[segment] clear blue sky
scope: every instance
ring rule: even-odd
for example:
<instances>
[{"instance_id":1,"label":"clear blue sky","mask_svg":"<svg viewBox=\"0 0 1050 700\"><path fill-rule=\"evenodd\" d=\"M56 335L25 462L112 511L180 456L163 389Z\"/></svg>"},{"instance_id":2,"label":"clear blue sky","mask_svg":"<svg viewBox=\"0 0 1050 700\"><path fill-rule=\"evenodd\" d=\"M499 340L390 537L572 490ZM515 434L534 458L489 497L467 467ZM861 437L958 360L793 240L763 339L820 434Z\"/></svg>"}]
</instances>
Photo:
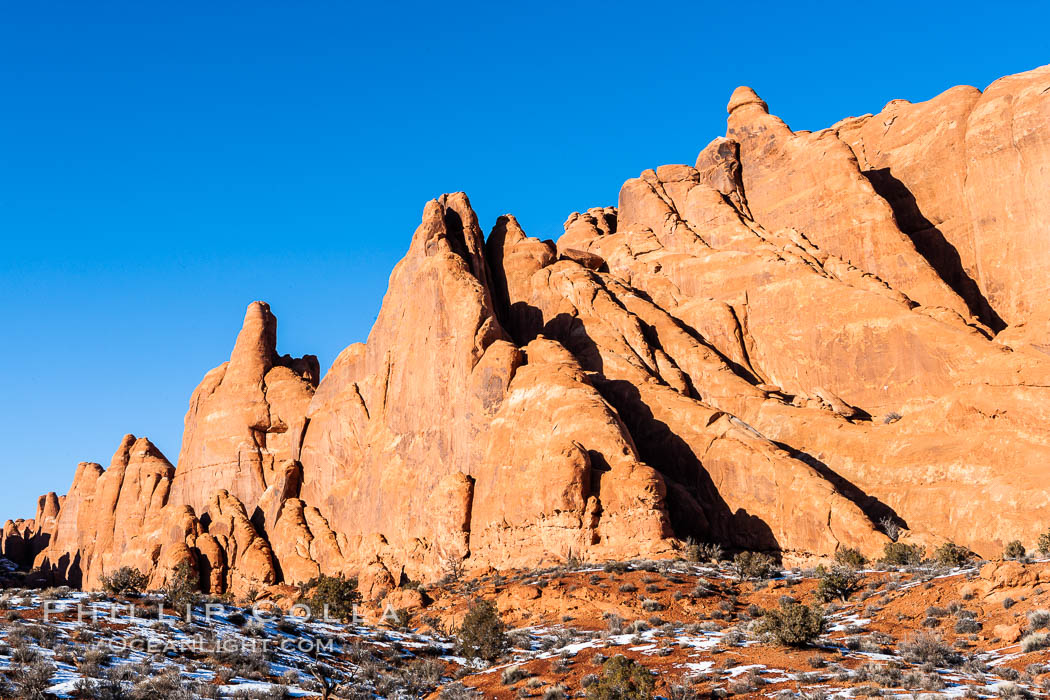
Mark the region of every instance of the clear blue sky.
<instances>
[{"instance_id":1,"label":"clear blue sky","mask_svg":"<svg viewBox=\"0 0 1050 700\"><path fill-rule=\"evenodd\" d=\"M500 213L514 212L530 234L555 238L570 211L615 203L621 181L657 164L689 162L710 139L725 132L725 104L733 87L749 83L792 128L818 129L846 116L879 110L891 98L926 99L957 83L978 85L1046 62L1048 11L1038 4L953 2L933 11L924 3L553 3L431 3L407 5L254 1L249 3L5 2L0 31L0 369L0 517L31 516L38 493L67 490L77 461L108 461L124 432L149 436L175 462L189 395L206 371L227 359L246 304L267 299L278 317L281 352L317 354L325 370L343 346L364 339L378 311L391 267L404 253L425 201L446 191L466 190L487 229Z\"/></svg>"}]
</instances>

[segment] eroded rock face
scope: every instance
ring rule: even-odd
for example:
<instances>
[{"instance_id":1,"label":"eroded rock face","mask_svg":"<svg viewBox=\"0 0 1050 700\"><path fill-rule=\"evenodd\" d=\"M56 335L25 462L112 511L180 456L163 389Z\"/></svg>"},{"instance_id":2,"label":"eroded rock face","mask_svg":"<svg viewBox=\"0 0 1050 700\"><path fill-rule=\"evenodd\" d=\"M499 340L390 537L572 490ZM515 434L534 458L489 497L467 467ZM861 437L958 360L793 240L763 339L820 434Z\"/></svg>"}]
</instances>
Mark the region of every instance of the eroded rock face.
<instances>
[{"instance_id":1,"label":"eroded rock face","mask_svg":"<svg viewBox=\"0 0 1050 700\"><path fill-rule=\"evenodd\" d=\"M1050 288L1045 272L1050 256L1046 223L1050 217L1050 199L1046 194L1046 178L1050 168L1050 66L997 80L983 92L969 86L955 87L923 103L893 100L878 114L841 121L829 130L851 148L865 177L892 206L901 227L939 271L995 329L1027 322L1036 314L1046 315ZM1036 339L1045 344L1049 332L1044 325Z\"/></svg>"},{"instance_id":2,"label":"eroded rock face","mask_svg":"<svg viewBox=\"0 0 1050 700\"><path fill-rule=\"evenodd\" d=\"M617 205L571 214L557 243L528 237L513 216L501 216L486 239L466 196L457 192L429 202L404 258L394 269L380 315L367 340L345 348L320 383L316 358L278 356L276 319L264 302L250 305L229 361L208 373L192 395L177 469L146 439L126 436L108 468L82 462L67 496L41 496L35 519L4 524L0 554L27 565L34 562L53 580L93 587L120 565L137 566L159 587L182 561L191 564L207 591L240 594L275 583L302 583L322 573L357 575L365 598L378 600L407 578L434 579L450 568L529 566L574 556L594 560L673 555L686 536L803 559L850 546L875 555L887 541L879 523L888 519L906 528L908 540L933 545L948 538L990 557L1012 538L1032 541L1050 519L1050 347L1047 290L1050 74L1046 68L996 81L987 91L957 87L923 104L893 101L878 115L847 119L819 133L793 132L747 87L731 95L726 136L711 140L690 165L661 165L623 183Z\"/></svg>"},{"instance_id":3,"label":"eroded rock face","mask_svg":"<svg viewBox=\"0 0 1050 700\"><path fill-rule=\"evenodd\" d=\"M465 195L454 193L428 204L407 256L395 268L384 306L366 344L352 345L341 354L317 390L308 413L309 425L303 446L303 500L317 506L333 529L348 536L343 556L353 561L394 558L414 577L434 575L447 560L467 557L477 565L543 560L616 543L624 554L667 548L660 479L654 471L639 463L621 423L589 384L573 358L556 343L524 348L513 343L497 316L494 298L506 298L500 282L492 283L482 234ZM611 471L596 490L590 462L598 457ZM546 431L533 429L538 419L546 423L561 410L566 416Z\"/></svg>"},{"instance_id":4,"label":"eroded rock face","mask_svg":"<svg viewBox=\"0 0 1050 700\"><path fill-rule=\"evenodd\" d=\"M193 394L186 417L178 470L172 485L172 501L201 510L216 490L225 489L243 503L252 514L265 490L276 481L283 463L298 460L305 424L305 413L319 378L318 360L313 356L298 358L278 355L276 349L276 319L266 303L256 302L248 307L243 324L229 361L208 372Z\"/></svg>"},{"instance_id":5,"label":"eroded rock face","mask_svg":"<svg viewBox=\"0 0 1050 700\"><path fill-rule=\"evenodd\" d=\"M910 239L898 229L891 206L876 193L870 182L862 175L851 150L831 132L794 133L778 118L768 113L766 105L749 88L743 87L735 91L728 106L729 114L727 137L739 144L743 186L751 213L757 222L771 231L790 227L801 231L823 250L874 274L925 307L943 306L961 313L967 312L966 306L919 253Z\"/></svg>"},{"instance_id":6,"label":"eroded rock face","mask_svg":"<svg viewBox=\"0 0 1050 700\"><path fill-rule=\"evenodd\" d=\"M268 543L249 522L242 504L223 490L215 495L199 519L187 505L168 502L175 469L149 439L126 435L107 469L93 463L80 463L69 492L57 509L45 507L46 514L54 510L54 523L45 547L35 555L35 565L51 583L100 588L103 578L123 566L132 566L148 574L152 586L160 587L169 580L176 566L186 560L201 576L201 589L215 593L230 591L238 594L276 581Z\"/></svg>"}]
</instances>

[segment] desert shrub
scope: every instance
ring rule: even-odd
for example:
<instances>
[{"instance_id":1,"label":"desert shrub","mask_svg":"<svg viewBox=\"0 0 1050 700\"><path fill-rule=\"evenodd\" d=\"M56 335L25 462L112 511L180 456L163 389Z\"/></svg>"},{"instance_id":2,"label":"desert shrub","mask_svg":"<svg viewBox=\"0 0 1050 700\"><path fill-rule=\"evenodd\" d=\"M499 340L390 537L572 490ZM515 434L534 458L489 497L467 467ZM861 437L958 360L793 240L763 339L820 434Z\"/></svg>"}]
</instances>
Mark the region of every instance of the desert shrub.
<instances>
[{"instance_id":1,"label":"desert shrub","mask_svg":"<svg viewBox=\"0 0 1050 700\"><path fill-rule=\"evenodd\" d=\"M982 624L975 619L970 617L961 617L955 622L954 631L959 634L971 634L979 632L982 628Z\"/></svg>"},{"instance_id":2,"label":"desert shrub","mask_svg":"<svg viewBox=\"0 0 1050 700\"><path fill-rule=\"evenodd\" d=\"M128 700L128 695L119 681L108 679L98 679L80 678L75 685L75 697L84 698L90 698L96 700Z\"/></svg>"},{"instance_id":3,"label":"desert shrub","mask_svg":"<svg viewBox=\"0 0 1050 700\"><path fill-rule=\"evenodd\" d=\"M1024 558L1026 553L1025 547L1023 545L1019 540L1015 540L1008 543L1004 549L1003 558L1009 560L1016 560Z\"/></svg>"},{"instance_id":4,"label":"desert shrub","mask_svg":"<svg viewBox=\"0 0 1050 700\"><path fill-rule=\"evenodd\" d=\"M457 639L459 652L468 659L479 658L488 661L493 661L503 654L507 647L505 628L495 604L491 600L479 599L472 603L458 632Z\"/></svg>"},{"instance_id":5,"label":"desert shrub","mask_svg":"<svg viewBox=\"0 0 1050 700\"><path fill-rule=\"evenodd\" d=\"M529 677L529 672L517 666L511 666L503 670L501 677L501 682L505 685L513 685L516 683Z\"/></svg>"},{"instance_id":6,"label":"desert shrub","mask_svg":"<svg viewBox=\"0 0 1050 700\"><path fill-rule=\"evenodd\" d=\"M621 655L617 655L604 662L601 675L588 687L586 696L588 700L650 700L655 685L652 673L644 666Z\"/></svg>"},{"instance_id":7,"label":"desert shrub","mask_svg":"<svg viewBox=\"0 0 1050 700\"><path fill-rule=\"evenodd\" d=\"M46 691L51 685L50 681L56 670L55 666L46 661L37 660L30 663L19 666L15 674L16 683L20 693L17 697L27 700L43 700L47 697Z\"/></svg>"},{"instance_id":8,"label":"desert shrub","mask_svg":"<svg viewBox=\"0 0 1050 700\"><path fill-rule=\"evenodd\" d=\"M655 600L646 598L642 602L642 607L644 611L649 612L655 612L663 610L663 605Z\"/></svg>"},{"instance_id":9,"label":"desert shrub","mask_svg":"<svg viewBox=\"0 0 1050 700\"><path fill-rule=\"evenodd\" d=\"M235 676L241 676L246 678L261 679L269 676L270 664L261 645L248 644L243 648L224 648L220 646L210 653L211 658L216 662L228 667Z\"/></svg>"},{"instance_id":10,"label":"desert shrub","mask_svg":"<svg viewBox=\"0 0 1050 700\"><path fill-rule=\"evenodd\" d=\"M1029 653L1050 647L1050 635L1039 633L1026 635L1021 641L1021 650L1025 653Z\"/></svg>"},{"instance_id":11,"label":"desert shrub","mask_svg":"<svg viewBox=\"0 0 1050 700\"><path fill-rule=\"evenodd\" d=\"M110 575L101 577L100 581L104 589L114 595L131 595L141 593L149 582L147 576L138 569L130 566L124 566L119 568Z\"/></svg>"},{"instance_id":12,"label":"desert shrub","mask_svg":"<svg viewBox=\"0 0 1050 700\"><path fill-rule=\"evenodd\" d=\"M170 581L165 591L168 601L175 609L177 613L183 615L187 622L191 615L192 608L196 605L200 597L199 588L199 576L190 563L184 560L175 567Z\"/></svg>"},{"instance_id":13,"label":"desert shrub","mask_svg":"<svg viewBox=\"0 0 1050 700\"><path fill-rule=\"evenodd\" d=\"M1013 683L1003 683L997 687L997 695L1004 700L1024 700L1035 697L1031 692L1024 688Z\"/></svg>"},{"instance_id":14,"label":"desert shrub","mask_svg":"<svg viewBox=\"0 0 1050 700\"><path fill-rule=\"evenodd\" d=\"M956 567L965 566L973 557L972 553L967 549L949 541L945 543L936 549L933 556L934 560L940 565L948 567Z\"/></svg>"},{"instance_id":15,"label":"desert shrub","mask_svg":"<svg viewBox=\"0 0 1050 700\"><path fill-rule=\"evenodd\" d=\"M418 691L431 691L439 685L445 668L443 663L435 659L417 659L406 666L402 675L410 680L406 685Z\"/></svg>"},{"instance_id":16,"label":"desert shrub","mask_svg":"<svg viewBox=\"0 0 1050 700\"><path fill-rule=\"evenodd\" d=\"M860 578L854 569L846 566L835 566L829 569L821 566L816 569L819 580L816 595L821 601L828 602L836 598L845 602L853 592L858 589Z\"/></svg>"},{"instance_id":17,"label":"desert shrub","mask_svg":"<svg viewBox=\"0 0 1050 700\"><path fill-rule=\"evenodd\" d=\"M687 679L683 678L681 683L668 685L668 700L699 700L700 696L694 688L688 684Z\"/></svg>"},{"instance_id":18,"label":"desert shrub","mask_svg":"<svg viewBox=\"0 0 1050 700\"><path fill-rule=\"evenodd\" d=\"M287 688L279 685L272 685L268 687L253 687L236 690L233 694L229 696L238 700L285 700L291 696Z\"/></svg>"},{"instance_id":19,"label":"desert shrub","mask_svg":"<svg viewBox=\"0 0 1050 700\"><path fill-rule=\"evenodd\" d=\"M440 661L433 659L415 661L399 668L395 667L384 673L376 673L377 677L374 682L376 694L383 697L398 698L413 698L426 697L439 686L444 668ZM345 697L338 693L331 693L336 686L337 670L325 664L312 664L309 669L311 674L318 681L314 688L322 693L321 700L340 698Z\"/></svg>"},{"instance_id":20,"label":"desert shrub","mask_svg":"<svg viewBox=\"0 0 1050 700\"><path fill-rule=\"evenodd\" d=\"M635 592L638 590L636 585L629 582L626 582L619 587L619 592L630 593Z\"/></svg>"},{"instance_id":21,"label":"desert shrub","mask_svg":"<svg viewBox=\"0 0 1050 700\"><path fill-rule=\"evenodd\" d=\"M854 548L844 547L838 549L835 553L835 562L841 566L848 567L855 569L861 569L865 567L867 563L866 557L858 550Z\"/></svg>"},{"instance_id":22,"label":"desert shrub","mask_svg":"<svg viewBox=\"0 0 1050 700\"><path fill-rule=\"evenodd\" d=\"M619 634L623 633L624 623L624 619L619 615L611 613L607 613L604 617L606 621L608 631L613 634Z\"/></svg>"},{"instance_id":23,"label":"desert shrub","mask_svg":"<svg viewBox=\"0 0 1050 700\"><path fill-rule=\"evenodd\" d=\"M740 675L735 677L729 681L727 688L732 695L739 695L753 693L766 684L766 682L755 668L753 668Z\"/></svg>"},{"instance_id":24,"label":"desert shrub","mask_svg":"<svg viewBox=\"0 0 1050 700\"><path fill-rule=\"evenodd\" d=\"M859 682L871 682L883 687L900 687L902 680L902 674L900 669L888 665L872 663L867 663L857 669L855 679Z\"/></svg>"},{"instance_id":25,"label":"desert shrub","mask_svg":"<svg viewBox=\"0 0 1050 700\"><path fill-rule=\"evenodd\" d=\"M86 649L81 662L77 664L78 670L84 676L90 678L96 678L101 676L105 665L109 663L110 659L110 655L104 648L98 647Z\"/></svg>"},{"instance_id":26,"label":"desert shrub","mask_svg":"<svg viewBox=\"0 0 1050 700\"><path fill-rule=\"evenodd\" d=\"M1050 623L1050 610L1042 609L1037 609L1029 612L1027 616L1029 627L1034 631L1047 627Z\"/></svg>"},{"instance_id":27,"label":"desert shrub","mask_svg":"<svg viewBox=\"0 0 1050 700\"><path fill-rule=\"evenodd\" d=\"M719 543L697 542L689 540L684 551L685 557L688 561L696 563L715 563L721 560L724 556L724 549Z\"/></svg>"},{"instance_id":28,"label":"desert shrub","mask_svg":"<svg viewBox=\"0 0 1050 700\"><path fill-rule=\"evenodd\" d=\"M925 547L920 545L897 542L890 542L885 545L881 563L891 566L913 566L921 563L925 554Z\"/></svg>"},{"instance_id":29,"label":"desert shrub","mask_svg":"<svg viewBox=\"0 0 1050 700\"><path fill-rule=\"evenodd\" d=\"M358 590L358 581L356 577L348 578L342 575L334 576L323 574L310 580L306 585L306 589L311 593L304 599L309 606L313 615L320 616L327 615L340 620L345 620L353 617L355 605L361 601L361 596Z\"/></svg>"},{"instance_id":30,"label":"desert shrub","mask_svg":"<svg viewBox=\"0 0 1050 700\"><path fill-rule=\"evenodd\" d=\"M1044 555L1050 554L1050 532L1047 532L1040 535L1037 540L1037 548L1040 553Z\"/></svg>"},{"instance_id":31,"label":"desert shrub","mask_svg":"<svg viewBox=\"0 0 1050 700\"><path fill-rule=\"evenodd\" d=\"M883 532L894 542L896 542L900 535L901 528L896 520L888 516L886 516L880 520L880 526Z\"/></svg>"},{"instance_id":32,"label":"desert shrub","mask_svg":"<svg viewBox=\"0 0 1050 700\"><path fill-rule=\"evenodd\" d=\"M918 664L930 663L936 666L959 666L964 659L939 637L929 633L921 632L902 642L898 649L902 657L908 662Z\"/></svg>"},{"instance_id":33,"label":"desert shrub","mask_svg":"<svg viewBox=\"0 0 1050 700\"><path fill-rule=\"evenodd\" d=\"M412 621L413 615L411 610L406 608L390 608L385 611L383 616L384 622L392 628L402 630L408 630Z\"/></svg>"},{"instance_id":34,"label":"desert shrub","mask_svg":"<svg viewBox=\"0 0 1050 700\"><path fill-rule=\"evenodd\" d=\"M439 697L442 700L474 700L481 697L477 690L464 686L461 682L455 682L443 688Z\"/></svg>"},{"instance_id":35,"label":"desert shrub","mask_svg":"<svg viewBox=\"0 0 1050 700\"><path fill-rule=\"evenodd\" d=\"M703 598L715 595L718 592L712 586L705 581L699 580L690 595L694 598Z\"/></svg>"},{"instance_id":36,"label":"desert shrub","mask_svg":"<svg viewBox=\"0 0 1050 700\"><path fill-rule=\"evenodd\" d=\"M13 663L19 665L28 665L37 661L40 656L39 652L33 647L29 645L24 641L13 642L11 646L10 656Z\"/></svg>"},{"instance_id":37,"label":"desert shrub","mask_svg":"<svg viewBox=\"0 0 1050 700\"><path fill-rule=\"evenodd\" d=\"M801 647L810 644L824 631L826 623L823 610L816 606L808 606L795 602L782 601L780 607L766 610L759 627L760 631L770 636L778 643L786 646Z\"/></svg>"},{"instance_id":38,"label":"desert shrub","mask_svg":"<svg viewBox=\"0 0 1050 700\"><path fill-rule=\"evenodd\" d=\"M38 645L44 648L50 649L54 647L57 637L57 630L53 627L46 625L29 625L27 624L20 627L11 639L31 640L35 641Z\"/></svg>"},{"instance_id":39,"label":"desert shrub","mask_svg":"<svg viewBox=\"0 0 1050 700\"><path fill-rule=\"evenodd\" d=\"M743 551L733 557L733 568L739 580L769 578L775 571L775 563L772 557L760 552Z\"/></svg>"}]
</instances>

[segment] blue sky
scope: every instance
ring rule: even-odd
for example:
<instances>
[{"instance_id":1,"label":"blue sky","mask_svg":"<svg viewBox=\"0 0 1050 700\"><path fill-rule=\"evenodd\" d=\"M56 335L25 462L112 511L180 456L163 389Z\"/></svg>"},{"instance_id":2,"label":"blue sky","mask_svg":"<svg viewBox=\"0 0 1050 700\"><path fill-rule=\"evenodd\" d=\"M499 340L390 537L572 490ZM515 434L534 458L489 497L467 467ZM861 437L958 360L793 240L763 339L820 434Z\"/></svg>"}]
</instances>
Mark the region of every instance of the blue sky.
<instances>
[{"instance_id":1,"label":"blue sky","mask_svg":"<svg viewBox=\"0 0 1050 700\"><path fill-rule=\"evenodd\" d=\"M500 213L514 212L531 235L555 238L570 211L615 203L620 183L649 166L692 161L708 140L725 132L725 104L734 86L749 83L794 129L819 129L845 116L877 111L891 98L927 99L955 84L977 85L1048 62L1045 31L1050 12L1038 4L953 2L938 10L921 3L571 3L355 4L313 2L147 3L6 2L0 24L0 349L0 518L32 515L37 494L67 489L77 461L108 462L123 433L147 435L175 462L189 395L206 371L227 359L247 303L267 299L278 317L280 352L317 354L324 370L346 344L364 339L378 311L391 267L403 255L426 200L448 191L467 191L486 230Z\"/></svg>"}]
</instances>

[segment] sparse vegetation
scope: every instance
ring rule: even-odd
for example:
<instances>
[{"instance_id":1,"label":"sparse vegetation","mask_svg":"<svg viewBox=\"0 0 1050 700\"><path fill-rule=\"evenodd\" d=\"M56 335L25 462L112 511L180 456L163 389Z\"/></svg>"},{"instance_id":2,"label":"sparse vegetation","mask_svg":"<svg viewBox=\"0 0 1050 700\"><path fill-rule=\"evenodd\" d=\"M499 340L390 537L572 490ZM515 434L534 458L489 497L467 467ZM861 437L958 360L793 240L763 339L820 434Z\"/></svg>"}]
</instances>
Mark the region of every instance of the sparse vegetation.
<instances>
[{"instance_id":1,"label":"sparse vegetation","mask_svg":"<svg viewBox=\"0 0 1050 700\"><path fill-rule=\"evenodd\" d=\"M828 568L821 566L816 571L819 580L816 595L821 601L826 602L836 599L846 602L851 594L859 588L860 577L853 568L842 566L835 566Z\"/></svg>"},{"instance_id":2,"label":"sparse vegetation","mask_svg":"<svg viewBox=\"0 0 1050 700\"><path fill-rule=\"evenodd\" d=\"M778 643L786 646L799 647L807 646L823 633L826 623L825 617L822 609L816 606L808 606L800 603L783 600L778 608L767 610L762 619L760 630L771 637Z\"/></svg>"},{"instance_id":3,"label":"sparse vegetation","mask_svg":"<svg viewBox=\"0 0 1050 700\"><path fill-rule=\"evenodd\" d=\"M305 587L310 594L303 600L308 604L313 615L319 617L326 615L339 620L346 620L353 617L356 604L361 603L361 596L358 590L358 581L356 577L322 575L308 581Z\"/></svg>"},{"instance_id":4,"label":"sparse vegetation","mask_svg":"<svg viewBox=\"0 0 1050 700\"><path fill-rule=\"evenodd\" d=\"M775 563L772 557L766 554L759 552L744 551L735 555L733 559L733 569L739 580L758 579L767 579L775 573Z\"/></svg>"},{"instance_id":5,"label":"sparse vegetation","mask_svg":"<svg viewBox=\"0 0 1050 700\"><path fill-rule=\"evenodd\" d=\"M921 632L902 642L899 646L899 651L902 657L907 661L918 664L932 664L936 666L957 666L961 664L962 660L960 656L938 636L931 633Z\"/></svg>"},{"instance_id":6,"label":"sparse vegetation","mask_svg":"<svg viewBox=\"0 0 1050 700\"><path fill-rule=\"evenodd\" d=\"M45 700L47 696L46 691L50 685L50 681L56 670L55 666L49 662L42 660L35 660L29 663L20 664L15 673L16 684L20 694L16 696L25 700Z\"/></svg>"},{"instance_id":7,"label":"sparse vegetation","mask_svg":"<svg viewBox=\"0 0 1050 700\"><path fill-rule=\"evenodd\" d=\"M716 563L724 558L724 549L720 544L704 542L696 542L690 539L687 543L684 553L686 560L696 563Z\"/></svg>"},{"instance_id":8,"label":"sparse vegetation","mask_svg":"<svg viewBox=\"0 0 1050 700\"><path fill-rule=\"evenodd\" d=\"M867 559L858 549L846 547L840 547L835 553L835 561L838 565L855 569L863 569L867 564Z\"/></svg>"},{"instance_id":9,"label":"sparse vegetation","mask_svg":"<svg viewBox=\"0 0 1050 700\"><path fill-rule=\"evenodd\" d=\"M894 541L886 544L884 548L883 555L880 561L884 565L896 567L905 566L913 566L921 563L925 555L925 547L920 545L903 543Z\"/></svg>"},{"instance_id":10,"label":"sparse vegetation","mask_svg":"<svg viewBox=\"0 0 1050 700\"><path fill-rule=\"evenodd\" d=\"M174 607L177 613L181 615L188 621L192 614L192 609L197 603L199 599L199 578L196 571L189 562L184 560L177 565L174 570L165 592L169 603Z\"/></svg>"},{"instance_id":11,"label":"sparse vegetation","mask_svg":"<svg viewBox=\"0 0 1050 700\"><path fill-rule=\"evenodd\" d=\"M457 634L457 647L462 655L469 659L482 659L490 662L500 657L506 649L508 644L504 625L495 604L491 600L479 599L472 603Z\"/></svg>"},{"instance_id":12,"label":"sparse vegetation","mask_svg":"<svg viewBox=\"0 0 1050 700\"><path fill-rule=\"evenodd\" d=\"M1043 633L1034 633L1026 636L1022 639L1020 644L1022 652L1029 653L1041 650L1050 647L1050 636Z\"/></svg>"},{"instance_id":13,"label":"sparse vegetation","mask_svg":"<svg viewBox=\"0 0 1050 700\"><path fill-rule=\"evenodd\" d=\"M100 582L104 590L115 595L133 595L141 593L148 584L148 577L136 568L124 565L108 576L101 576Z\"/></svg>"},{"instance_id":14,"label":"sparse vegetation","mask_svg":"<svg viewBox=\"0 0 1050 700\"><path fill-rule=\"evenodd\" d=\"M601 675L588 687L586 696L588 700L651 700L655 684L652 673L642 665L622 655L617 655L604 662Z\"/></svg>"},{"instance_id":15,"label":"sparse vegetation","mask_svg":"<svg viewBox=\"0 0 1050 700\"><path fill-rule=\"evenodd\" d=\"M319 621L278 617L262 625L227 599L208 595L207 602L225 607L213 623L199 616L192 625L174 622L171 616L130 625L89 622L71 627L49 624L30 612L44 600L71 601L130 604L100 593L74 598L69 590L2 591L0 597L21 619L0 623L0 665L9 664L0 678L0 697L35 697L75 669L68 693L75 697L118 700L224 697L269 700L313 693L325 698L418 697L476 698L481 663L504 660L513 637L514 664L491 676L509 696L556 699L571 697L652 697L659 679L642 664L676 668L688 657L713 660L718 670L769 660L768 644L796 647L820 645L827 625L834 621L833 644L850 653L874 654L858 666L814 654L802 660L820 672L791 672L806 691L791 691L794 698L819 696L822 684L846 685L853 696L935 692L955 683L942 677L945 667L960 666L965 674L986 673L986 685L1014 681L1020 688L1040 689L1032 679L1047 673L1042 657L1050 648L1050 611L1032 606L1048 592L1040 580L1044 565L1029 567L1040 574L1009 594L1025 603L1022 613L995 613L965 602L982 575L973 569L948 574L926 566L885 574L860 572L861 560L843 549L831 565L786 571L782 579L740 585L725 576L741 572L735 565L722 566L720 573L700 572L680 559L663 562L632 560L608 572L572 571L559 562L545 569L489 575L432 588L419 628L408 632L396 606L371 605L362 611L368 634L350 625L337 634ZM262 649L214 650L192 657L181 655L131 657L108 646L110 639L204 636L208 640L235 637L251 646L274 630L289 641L327 635L340 640L339 654L292 658L286 653ZM764 693L786 700L789 692L765 692L776 672L748 668L710 683L664 678L662 695L673 700ZM515 611L516 630L507 632L491 597L515 587L541 586L548 586L537 605L522 604ZM998 625L1005 619L1027 622L1020 645L1029 665L998 663L1019 648L996 638L984 613ZM601 602L606 629L590 629L591 614L560 605L559 597L578 598L583 593ZM651 646L642 659L609 661L616 647ZM599 647L591 653L574 653L570 646L591 639ZM881 631L896 625L909 637L903 642ZM61 677L41 680L48 663L61 670ZM303 597L327 588L315 581L300 591ZM464 610L465 596L483 593L490 599L475 598ZM627 622L613 613L635 610ZM334 579L332 589L345 591L344 583ZM859 617L869 618L879 626L870 628ZM351 600L356 600L357 586L349 586ZM148 610L152 599L134 604ZM264 590L259 597L272 598L273 590ZM1013 598L996 599L1008 608ZM326 670L318 679L312 667ZM828 606L811 605L816 597Z\"/></svg>"},{"instance_id":16,"label":"sparse vegetation","mask_svg":"<svg viewBox=\"0 0 1050 700\"><path fill-rule=\"evenodd\" d=\"M965 566L973 558L973 554L967 549L949 541L950 542L946 542L935 550L933 557L936 562L942 566L949 567L958 567Z\"/></svg>"},{"instance_id":17,"label":"sparse vegetation","mask_svg":"<svg viewBox=\"0 0 1050 700\"><path fill-rule=\"evenodd\" d=\"M522 680L528 678L530 674L518 666L511 666L505 669L504 669L501 675L501 682L505 685L513 685Z\"/></svg>"},{"instance_id":18,"label":"sparse vegetation","mask_svg":"<svg viewBox=\"0 0 1050 700\"><path fill-rule=\"evenodd\" d=\"M897 541L900 535L901 528L897 521L888 515L880 520L880 526L882 530L893 542Z\"/></svg>"},{"instance_id":19,"label":"sparse vegetation","mask_svg":"<svg viewBox=\"0 0 1050 700\"><path fill-rule=\"evenodd\" d=\"M1050 610L1042 609L1031 610L1027 615L1027 619L1029 624L1029 628L1034 631L1048 627L1050 624Z\"/></svg>"},{"instance_id":20,"label":"sparse vegetation","mask_svg":"<svg viewBox=\"0 0 1050 700\"><path fill-rule=\"evenodd\" d=\"M1004 549L1003 556L1004 560L1019 560L1024 558L1026 554L1026 550L1022 543L1018 540L1013 540L1006 545Z\"/></svg>"}]
</instances>

